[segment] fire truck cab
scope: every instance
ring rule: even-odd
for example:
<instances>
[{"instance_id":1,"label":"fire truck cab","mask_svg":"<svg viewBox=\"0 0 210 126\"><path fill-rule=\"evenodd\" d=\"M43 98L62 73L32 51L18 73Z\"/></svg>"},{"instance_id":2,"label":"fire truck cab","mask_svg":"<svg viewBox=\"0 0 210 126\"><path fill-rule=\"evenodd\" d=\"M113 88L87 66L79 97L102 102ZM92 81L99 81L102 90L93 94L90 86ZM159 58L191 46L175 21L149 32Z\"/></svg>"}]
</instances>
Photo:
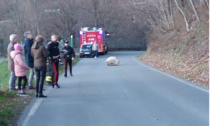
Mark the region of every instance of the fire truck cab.
<instances>
[{"instance_id":1,"label":"fire truck cab","mask_svg":"<svg viewBox=\"0 0 210 126\"><path fill-rule=\"evenodd\" d=\"M85 47L82 45L93 44L94 42L98 43L99 47L98 53L100 54L104 54L103 55L107 53L108 51L108 46L106 42L105 41L105 32L102 28L98 28L94 27L93 28L85 27L83 28L81 28L80 31L80 57L81 57L85 56L85 52L83 51L82 47Z\"/></svg>"}]
</instances>

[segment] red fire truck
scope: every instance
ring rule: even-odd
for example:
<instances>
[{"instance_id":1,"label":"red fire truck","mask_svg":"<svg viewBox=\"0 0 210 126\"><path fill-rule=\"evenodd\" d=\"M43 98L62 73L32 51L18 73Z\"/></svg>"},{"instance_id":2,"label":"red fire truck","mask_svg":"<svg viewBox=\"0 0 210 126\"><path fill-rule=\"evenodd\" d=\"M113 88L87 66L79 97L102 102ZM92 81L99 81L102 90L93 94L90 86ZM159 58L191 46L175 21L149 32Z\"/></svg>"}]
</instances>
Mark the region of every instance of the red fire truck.
<instances>
[{"instance_id":1,"label":"red fire truck","mask_svg":"<svg viewBox=\"0 0 210 126\"><path fill-rule=\"evenodd\" d=\"M92 55L92 48L90 52L90 49L85 49L85 47L92 47L92 44L96 41L98 43L99 47L98 53L105 54L108 52L108 46L106 42L105 41L105 32L102 28L98 28L94 27L93 28L85 27L80 29L80 57L87 55Z\"/></svg>"}]
</instances>

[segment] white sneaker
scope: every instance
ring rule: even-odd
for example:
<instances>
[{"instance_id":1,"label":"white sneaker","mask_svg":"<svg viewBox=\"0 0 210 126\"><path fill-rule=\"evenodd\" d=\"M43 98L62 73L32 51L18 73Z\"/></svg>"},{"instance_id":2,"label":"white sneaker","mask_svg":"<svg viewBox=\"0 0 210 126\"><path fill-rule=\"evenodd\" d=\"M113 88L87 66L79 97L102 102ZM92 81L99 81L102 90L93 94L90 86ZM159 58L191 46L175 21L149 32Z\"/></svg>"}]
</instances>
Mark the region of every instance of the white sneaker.
<instances>
[{"instance_id":1,"label":"white sneaker","mask_svg":"<svg viewBox=\"0 0 210 126\"><path fill-rule=\"evenodd\" d=\"M93 58L98 58L96 56Z\"/></svg>"}]
</instances>

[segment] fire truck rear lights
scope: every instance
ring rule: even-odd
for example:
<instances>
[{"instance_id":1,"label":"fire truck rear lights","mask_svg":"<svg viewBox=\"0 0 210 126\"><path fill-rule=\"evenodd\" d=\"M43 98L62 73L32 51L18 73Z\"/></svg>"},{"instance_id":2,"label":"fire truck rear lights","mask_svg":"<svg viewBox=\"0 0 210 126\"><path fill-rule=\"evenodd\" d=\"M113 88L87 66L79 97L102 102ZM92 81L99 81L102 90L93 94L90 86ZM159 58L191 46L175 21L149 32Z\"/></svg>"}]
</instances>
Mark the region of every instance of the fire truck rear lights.
<instances>
[{"instance_id":1,"label":"fire truck rear lights","mask_svg":"<svg viewBox=\"0 0 210 126\"><path fill-rule=\"evenodd\" d=\"M101 34L103 34L103 31L98 32Z\"/></svg>"},{"instance_id":2,"label":"fire truck rear lights","mask_svg":"<svg viewBox=\"0 0 210 126\"><path fill-rule=\"evenodd\" d=\"M83 33L83 31L80 31L80 35L84 34Z\"/></svg>"}]
</instances>

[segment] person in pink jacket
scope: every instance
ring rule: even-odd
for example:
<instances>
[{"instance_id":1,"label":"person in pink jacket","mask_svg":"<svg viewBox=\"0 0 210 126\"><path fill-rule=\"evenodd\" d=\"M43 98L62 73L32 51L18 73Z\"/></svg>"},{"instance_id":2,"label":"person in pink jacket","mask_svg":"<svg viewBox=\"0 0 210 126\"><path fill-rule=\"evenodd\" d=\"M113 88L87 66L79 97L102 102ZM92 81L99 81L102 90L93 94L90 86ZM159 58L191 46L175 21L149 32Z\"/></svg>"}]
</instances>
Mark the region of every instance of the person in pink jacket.
<instances>
[{"instance_id":1,"label":"person in pink jacket","mask_svg":"<svg viewBox=\"0 0 210 126\"><path fill-rule=\"evenodd\" d=\"M15 44L14 47L14 51L12 51L10 55L14 62L15 74L18 78L18 95L21 96L27 96L29 95L24 92L27 81L26 74L26 70L30 69L29 68L24 62L22 55L22 48L20 44ZM21 83L23 79L24 82L22 88L21 90Z\"/></svg>"}]
</instances>

